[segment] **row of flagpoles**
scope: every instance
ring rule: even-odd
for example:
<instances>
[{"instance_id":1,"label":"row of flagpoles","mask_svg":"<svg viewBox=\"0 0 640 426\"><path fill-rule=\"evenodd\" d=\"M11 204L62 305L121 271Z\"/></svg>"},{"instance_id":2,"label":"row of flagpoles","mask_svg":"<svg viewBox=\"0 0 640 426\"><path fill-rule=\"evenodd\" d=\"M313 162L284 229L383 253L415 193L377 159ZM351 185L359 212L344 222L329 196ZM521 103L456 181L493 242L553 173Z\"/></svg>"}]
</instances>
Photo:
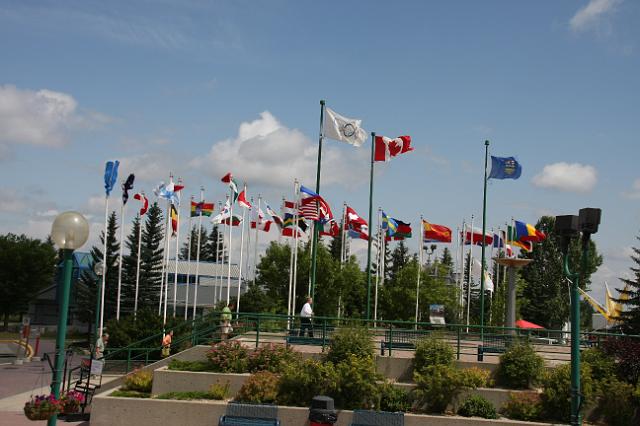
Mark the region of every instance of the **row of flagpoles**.
<instances>
[{"instance_id":1,"label":"row of flagpoles","mask_svg":"<svg viewBox=\"0 0 640 426\"><path fill-rule=\"evenodd\" d=\"M257 256L258 229L268 232L272 223L276 224L282 235L294 238L290 262L288 313L294 313L297 282L297 241L310 222L312 243L312 261L308 290L312 298L315 290L317 241L320 235L338 236L339 228L328 203L319 195L320 187L322 142L326 137L359 147L367 140L367 133L361 126L361 120L347 118L330 109L321 100L320 129L316 191L294 182L294 202L284 201L282 218L265 202L265 209L272 220L266 220L259 197L255 220L255 264ZM410 135L390 138L371 133L371 161L368 221L359 216L350 206L344 205L342 220L344 242L342 255L346 256L347 237L367 240L367 318L371 318L370 311L371 287L371 254L373 242L371 229L373 197L373 172L375 162L388 161L395 157L413 151ZM246 211L253 208L246 197L246 184L241 192L231 173L227 173L221 180L229 186L229 195L219 214L211 220L215 223L228 224L227 273L226 300L228 305L231 292L231 249L233 241L232 227L242 223L238 284L237 290L238 310L243 263ZM180 180L176 185L170 175L169 184L162 184L154 190L157 197L168 201L165 227L164 252L159 308L166 322L169 278L169 243L168 228L172 226L172 235L176 237L174 280L177 284L179 242L179 209L182 186ZM488 141L486 142L483 229L477 233L472 223L469 231L464 223L461 233L464 242L478 243L478 234L482 247L480 270L481 292L484 293L485 273L484 248L488 243L486 233L486 183L488 179L518 179L523 169L513 157L492 157L491 172L487 178ZM403 239L411 236L411 225L390 216L380 209L376 244L377 254L376 282L374 301L374 318L377 319L377 289L384 278L384 263L379 260L387 241ZM198 217L196 263L193 312L195 318L198 286L202 216L210 216L216 205L204 202L204 192L201 188L200 202L191 201L191 213L189 221L189 240L191 236L191 217ZM506 248L508 242L529 250L532 241L540 241L543 237L530 225L516 222L502 239ZM422 262L423 244L429 242L450 243L453 237L450 227L430 223L421 218L420 258ZM109 195L117 179L118 161L109 161L105 169L105 238L104 261L106 265L106 250ZM120 317L120 306L122 273L123 227L121 227L116 318ZM123 219L129 190L133 189L134 177L132 173L122 185L123 195L120 214ZM138 236L138 265L134 313L137 309L141 232ZM100 331L103 327L105 279L103 274L101 297ZM142 202L141 217L146 211L148 201L142 192L133 196ZM192 243L189 241L187 279L189 283ZM242 217L233 213L235 202L243 208ZM174 316L177 296L175 284L173 298ZM188 299L189 284L186 290L185 305ZM418 273L417 292L419 292L420 277ZM224 243L222 259L224 264Z\"/></svg>"}]
</instances>

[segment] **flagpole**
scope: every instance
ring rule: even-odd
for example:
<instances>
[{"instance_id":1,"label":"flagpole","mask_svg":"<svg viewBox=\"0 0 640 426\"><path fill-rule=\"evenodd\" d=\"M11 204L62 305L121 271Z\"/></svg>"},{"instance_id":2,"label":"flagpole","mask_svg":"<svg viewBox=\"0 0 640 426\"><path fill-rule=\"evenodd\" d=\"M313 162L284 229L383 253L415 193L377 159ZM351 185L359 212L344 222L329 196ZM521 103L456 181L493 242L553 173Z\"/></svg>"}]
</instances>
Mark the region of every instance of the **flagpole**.
<instances>
[{"instance_id":1,"label":"flagpole","mask_svg":"<svg viewBox=\"0 0 640 426\"><path fill-rule=\"evenodd\" d=\"M480 305L480 341L483 345L484 327L484 291L485 279L484 275L485 269L485 258L486 234L485 236L486 228L486 210L487 188L487 176L488 154L489 141L485 140L485 153L484 176L483 206L482 234L481 258L481 275L480 279L481 283L480 290L481 294Z\"/></svg>"},{"instance_id":2,"label":"flagpole","mask_svg":"<svg viewBox=\"0 0 640 426\"><path fill-rule=\"evenodd\" d=\"M161 272L161 276L160 299L159 303L158 316L162 313L165 279L165 269L167 265L168 245L168 233L170 218L170 200L167 200L167 205L165 226L164 233L164 239L163 260ZM170 183L174 177L170 172Z\"/></svg>"},{"instance_id":3,"label":"flagpole","mask_svg":"<svg viewBox=\"0 0 640 426\"><path fill-rule=\"evenodd\" d=\"M288 243L290 250L289 276L288 291L288 297L287 301L288 303L287 307L287 311L288 319L293 313L294 308L292 303L293 275L294 255L294 251L293 244L289 239ZM294 180L294 200L296 192L295 189L297 184L297 180ZM283 210L286 202L284 196L282 200L282 204ZM293 228L293 236L295 239L295 228ZM295 217L294 219L294 225L295 223Z\"/></svg>"},{"instance_id":4,"label":"flagpole","mask_svg":"<svg viewBox=\"0 0 640 426\"><path fill-rule=\"evenodd\" d=\"M378 216L376 238L376 266L375 287L377 290L379 283L381 275L381 251L382 245L381 238L382 232L380 216L381 216L381 210L379 207L378 212Z\"/></svg>"},{"instance_id":5,"label":"flagpole","mask_svg":"<svg viewBox=\"0 0 640 426\"><path fill-rule=\"evenodd\" d=\"M197 311L197 300L199 284L199 265L201 250L202 219L202 208L201 206L199 213L197 237L196 258L196 266L194 286L194 296L192 312L192 319L195 320ZM205 187L201 186L200 193L200 198L202 204L204 201L204 188ZM189 282L188 280L187 285L188 289ZM186 304L188 304L188 300L186 300Z\"/></svg>"},{"instance_id":6,"label":"flagpole","mask_svg":"<svg viewBox=\"0 0 640 426\"><path fill-rule=\"evenodd\" d=\"M254 257L253 274L252 276L255 283L257 267L258 259L257 255L258 253L258 246L259 236L258 227L258 223L261 207L261 196L259 193L258 198L258 209L256 213L256 223L254 243Z\"/></svg>"},{"instance_id":7,"label":"flagpole","mask_svg":"<svg viewBox=\"0 0 640 426\"><path fill-rule=\"evenodd\" d=\"M418 259L418 269L417 280L416 297L415 320L415 328L417 331L418 324L419 300L420 280L422 267L423 257L423 234L422 229L424 229L423 224L423 217L421 214L419 223L420 225L420 235L418 239L418 248L419 252Z\"/></svg>"},{"instance_id":8,"label":"flagpole","mask_svg":"<svg viewBox=\"0 0 640 426\"><path fill-rule=\"evenodd\" d=\"M174 280L173 303L173 318L177 317L176 316L177 302L177 295L178 273L179 252L180 230L180 218L181 196L179 191L177 195L178 199L178 204L176 207L177 218L176 233L175 258ZM179 178L178 183L183 182Z\"/></svg>"},{"instance_id":9,"label":"flagpole","mask_svg":"<svg viewBox=\"0 0 640 426\"><path fill-rule=\"evenodd\" d=\"M120 218L121 222L120 231L120 241L119 254L118 277L117 297L116 308L116 320L119 321L120 315L121 294L122 276L122 269L123 249L124 227L125 219L124 221L125 208L125 204L123 198L121 201Z\"/></svg>"},{"instance_id":10,"label":"flagpole","mask_svg":"<svg viewBox=\"0 0 640 426\"><path fill-rule=\"evenodd\" d=\"M371 245L372 241L371 226L369 226L369 234L367 258L367 310L366 308L367 319L370 320L371 318L370 312L371 290ZM374 165L375 132L372 132L371 135L371 158L370 177L369 200L369 224L373 223L372 222L373 209L372 207L373 187Z\"/></svg>"},{"instance_id":11,"label":"flagpole","mask_svg":"<svg viewBox=\"0 0 640 426\"><path fill-rule=\"evenodd\" d=\"M310 297L314 298L316 279L317 253L317 248L319 229L318 227L314 225L313 230L312 255L311 281L310 292ZM317 171L316 188L316 192L319 196L320 192L321 161L323 135L323 127L324 115L325 101L321 99L320 104L321 108L320 117L320 128L318 150Z\"/></svg>"},{"instance_id":12,"label":"flagpole","mask_svg":"<svg viewBox=\"0 0 640 426\"><path fill-rule=\"evenodd\" d=\"M378 293L379 287L384 285L386 272L385 270L386 266L386 233L381 227L382 233L381 239L382 243L381 258L382 259L381 264L381 270L380 268L381 273L380 282L376 282L375 292L374 297L374 326L376 325L377 317L378 297Z\"/></svg>"},{"instance_id":13,"label":"flagpole","mask_svg":"<svg viewBox=\"0 0 640 426\"><path fill-rule=\"evenodd\" d=\"M106 276L108 271L107 258L107 251L108 229L108 200L109 198L107 194L105 197L105 218L104 239L103 258L103 262L104 268L102 276L102 282L100 298L100 320L99 331L98 335L102 336L103 333L104 317L105 287L106 287Z\"/></svg>"},{"instance_id":14,"label":"flagpole","mask_svg":"<svg viewBox=\"0 0 640 426\"><path fill-rule=\"evenodd\" d=\"M250 276L251 266L251 258L250 254L251 250L251 228L252 216L255 216L254 200L252 196L250 199L251 208L249 209L247 221L247 242L246 246L245 277L245 282L248 282ZM256 222L257 225L257 219Z\"/></svg>"},{"instance_id":15,"label":"flagpole","mask_svg":"<svg viewBox=\"0 0 640 426\"><path fill-rule=\"evenodd\" d=\"M188 231L188 237L187 244L188 242L187 255L187 272L185 293L184 314L184 319L187 320L189 307L188 301L189 293L190 279L191 263L191 252L193 240L192 220L191 207L194 201L194 196L191 194L189 208Z\"/></svg>"},{"instance_id":16,"label":"flagpole","mask_svg":"<svg viewBox=\"0 0 640 426\"><path fill-rule=\"evenodd\" d=\"M464 251L463 236L466 232L466 224L463 218L462 228L461 226L461 232L458 236L458 244L460 245L460 249L458 258L459 266L458 286L459 290L459 320L461 324L464 319L464 290L463 286L464 278Z\"/></svg>"},{"instance_id":17,"label":"flagpole","mask_svg":"<svg viewBox=\"0 0 640 426\"><path fill-rule=\"evenodd\" d=\"M341 242L340 249L341 247L340 258L340 269L342 272L344 262L346 261L346 249L345 245L346 239L346 202L343 201L343 210L341 226ZM342 311L342 289L340 289L338 301L338 306L337 317L340 318Z\"/></svg>"},{"instance_id":18,"label":"flagpole","mask_svg":"<svg viewBox=\"0 0 640 426\"><path fill-rule=\"evenodd\" d=\"M473 234L474 230L473 226L474 220L474 215L471 215L470 234L470 239L469 262L469 273L467 279L467 319L466 317L467 332L468 334L468 327L470 323L470 314L471 292L471 278L473 266ZM464 237L466 242L466 232Z\"/></svg>"},{"instance_id":19,"label":"flagpole","mask_svg":"<svg viewBox=\"0 0 640 426\"><path fill-rule=\"evenodd\" d=\"M239 311L240 303L240 295L242 275L243 257L244 239L245 219L246 211L247 209L243 207L242 219L241 226L241 239L240 250L239 269L238 280L237 293L236 308L236 312L241 312ZM245 182L243 190L245 198L246 200L246 184Z\"/></svg>"},{"instance_id":20,"label":"flagpole","mask_svg":"<svg viewBox=\"0 0 640 426\"><path fill-rule=\"evenodd\" d=\"M233 189L231 189L230 194L230 203L229 226L229 237L228 260L227 258L228 266L227 283L226 304L228 307L230 300L231 275L231 259L232 241L233 219L233 204L236 200L233 200L234 196Z\"/></svg>"},{"instance_id":21,"label":"flagpole","mask_svg":"<svg viewBox=\"0 0 640 426\"><path fill-rule=\"evenodd\" d=\"M138 216L140 217L140 223L138 235L137 259L136 274L135 294L134 301L134 319L136 318L137 314L138 303L139 291L140 266L141 254L141 244L142 228L143 224L142 220L142 216ZM145 195L143 190L141 193L144 198Z\"/></svg>"},{"instance_id":22,"label":"flagpole","mask_svg":"<svg viewBox=\"0 0 640 426\"><path fill-rule=\"evenodd\" d=\"M296 178L294 185L294 227L294 237L293 270L293 279L292 302L292 315L295 315L296 307L297 276L298 245L300 231L299 230L299 219L298 215L299 203L299 183Z\"/></svg>"}]
</instances>

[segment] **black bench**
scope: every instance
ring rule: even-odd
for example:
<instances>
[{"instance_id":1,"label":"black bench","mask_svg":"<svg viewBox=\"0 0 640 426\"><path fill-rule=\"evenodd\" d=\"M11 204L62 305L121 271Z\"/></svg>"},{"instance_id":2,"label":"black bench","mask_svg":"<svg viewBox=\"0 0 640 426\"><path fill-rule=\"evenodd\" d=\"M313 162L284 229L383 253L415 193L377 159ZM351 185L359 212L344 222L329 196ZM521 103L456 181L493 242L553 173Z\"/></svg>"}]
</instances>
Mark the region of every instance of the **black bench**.
<instances>
[{"instance_id":1,"label":"black bench","mask_svg":"<svg viewBox=\"0 0 640 426\"><path fill-rule=\"evenodd\" d=\"M391 412L374 411L366 410L354 410L352 422L349 426L404 426L404 413L400 412L393 413Z\"/></svg>"},{"instance_id":2,"label":"black bench","mask_svg":"<svg viewBox=\"0 0 640 426\"><path fill-rule=\"evenodd\" d=\"M220 417L219 422L219 426L280 426L280 422L277 418L278 407L274 405L258 404L252 404L231 402L227 405L226 414Z\"/></svg>"},{"instance_id":3,"label":"black bench","mask_svg":"<svg viewBox=\"0 0 640 426\"><path fill-rule=\"evenodd\" d=\"M391 349L404 349L406 350L415 349L416 340L429 336L430 331L426 330L404 330L400 329L398 330L385 330L385 339L381 341L381 355L384 356L387 348L391 354Z\"/></svg>"},{"instance_id":4,"label":"black bench","mask_svg":"<svg viewBox=\"0 0 640 426\"><path fill-rule=\"evenodd\" d=\"M252 417L241 417L222 415L219 420L219 426L280 426L280 421L276 419L250 418Z\"/></svg>"},{"instance_id":5,"label":"black bench","mask_svg":"<svg viewBox=\"0 0 640 426\"><path fill-rule=\"evenodd\" d=\"M478 346L478 361L483 361L484 354L500 354L505 353L513 341L513 336L509 335L484 335L484 338L482 344Z\"/></svg>"},{"instance_id":6,"label":"black bench","mask_svg":"<svg viewBox=\"0 0 640 426\"><path fill-rule=\"evenodd\" d=\"M299 333L300 329L291 329L289 333L286 337L286 345L302 345L321 346L325 346L329 344L331 336L334 331L334 327L327 327L326 329L320 328L315 328L313 331L314 337L306 336L300 336Z\"/></svg>"}]
</instances>

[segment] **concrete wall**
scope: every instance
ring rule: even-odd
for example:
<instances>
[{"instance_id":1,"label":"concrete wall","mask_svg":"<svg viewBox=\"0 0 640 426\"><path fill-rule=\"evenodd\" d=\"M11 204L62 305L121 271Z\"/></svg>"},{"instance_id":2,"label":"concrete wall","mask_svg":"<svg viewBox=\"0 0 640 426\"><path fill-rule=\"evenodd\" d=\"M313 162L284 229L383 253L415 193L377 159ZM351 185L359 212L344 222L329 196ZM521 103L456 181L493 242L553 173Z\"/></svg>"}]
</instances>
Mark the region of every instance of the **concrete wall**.
<instances>
[{"instance_id":1,"label":"concrete wall","mask_svg":"<svg viewBox=\"0 0 640 426\"><path fill-rule=\"evenodd\" d=\"M212 385L217 383L223 385L229 381L229 396L235 396L242 386L251 374L212 373L214 372L192 372L168 370L165 366L154 371L152 394L157 395L168 392L174 391L178 392L193 391L208 391Z\"/></svg>"},{"instance_id":2,"label":"concrete wall","mask_svg":"<svg viewBox=\"0 0 640 426\"><path fill-rule=\"evenodd\" d=\"M181 401L109 397L104 393L95 397L93 401L91 420L91 426L127 426L131 425L144 426L173 425L209 426L217 424L219 417L225 413L226 407L226 402L220 401ZM493 420L452 416L441 416L405 414L405 426L486 426L496 424L507 426L530 426L549 425L549 423L519 422L505 419ZM299 426L308 425L308 409L297 407L279 407L278 417L281 421L282 426ZM337 426L349 426L352 419L352 412L347 410L339 411Z\"/></svg>"},{"instance_id":3,"label":"concrete wall","mask_svg":"<svg viewBox=\"0 0 640 426\"><path fill-rule=\"evenodd\" d=\"M402 382L408 383L413 381L413 362L412 358L398 358L381 356L377 356L376 361L377 371L390 379ZM492 378L496 376L499 364L489 363L483 363L464 361L456 361L457 368L468 368L475 367L487 370L491 372Z\"/></svg>"}]
</instances>

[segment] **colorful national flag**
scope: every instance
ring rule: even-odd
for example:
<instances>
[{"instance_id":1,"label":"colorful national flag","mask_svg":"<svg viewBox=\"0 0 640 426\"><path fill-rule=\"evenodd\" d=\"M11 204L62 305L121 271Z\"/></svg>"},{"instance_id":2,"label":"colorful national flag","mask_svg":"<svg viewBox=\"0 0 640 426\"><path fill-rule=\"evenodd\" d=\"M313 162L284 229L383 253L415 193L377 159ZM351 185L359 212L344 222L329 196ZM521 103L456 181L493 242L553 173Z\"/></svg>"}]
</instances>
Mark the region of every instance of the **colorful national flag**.
<instances>
[{"instance_id":1,"label":"colorful national flag","mask_svg":"<svg viewBox=\"0 0 640 426\"><path fill-rule=\"evenodd\" d=\"M411 238L412 236L412 229L410 225L410 223L406 223L395 218L392 219L397 223L397 227L393 235L394 239L398 239Z\"/></svg>"},{"instance_id":2,"label":"colorful national flag","mask_svg":"<svg viewBox=\"0 0 640 426\"><path fill-rule=\"evenodd\" d=\"M176 206L172 203L170 206L170 214L172 229L172 236L176 236L177 235L178 227L178 212Z\"/></svg>"},{"instance_id":3,"label":"colorful national flag","mask_svg":"<svg viewBox=\"0 0 640 426\"><path fill-rule=\"evenodd\" d=\"M282 229L282 234L280 234L284 237L295 237L297 236L299 238L306 234L300 231L300 229L296 229L292 227L287 227Z\"/></svg>"},{"instance_id":4,"label":"colorful national flag","mask_svg":"<svg viewBox=\"0 0 640 426\"><path fill-rule=\"evenodd\" d=\"M324 223L334 218L329 205L320 195L302 185L301 185L300 190L302 197L299 209L301 216L308 220L317 221Z\"/></svg>"},{"instance_id":5,"label":"colorful national flag","mask_svg":"<svg viewBox=\"0 0 640 426\"><path fill-rule=\"evenodd\" d=\"M391 158L403 153L413 151L413 147L411 147L411 136L400 136L393 139L383 136L376 136L375 141L375 146L374 161L390 161Z\"/></svg>"},{"instance_id":6,"label":"colorful national flag","mask_svg":"<svg viewBox=\"0 0 640 426\"><path fill-rule=\"evenodd\" d=\"M345 142L358 147L362 145L367 140L367 133L361 126L361 120L348 118L337 113L326 106L325 111L326 115L323 121L323 136L332 139Z\"/></svg>"},{"instance_id":7,"label":"colorful national flag","mask_svg":"<svg viewBox=\"0 0 640 426\"><path fill-rule=\"evenodd\" d=\"M423 242L428 243L433 242L437 242L450 243L452 239L452 233L451 229L447 227L442 225L432 224L425 220L422 221L423 229Z\"/></svg>"},{"instance_id":8,"label":"colorful national flag","mask_svg":"<svg viewBox=\"0 0 640 426\"><path fill-rule=\"evenodd\" d=\"M389 236L393 236L393 235L397 230L398 225L396 221L392 218L387 216L385 212L383 211L381 212L382 218L382 229L385 230L387 235Z\"/></svg>"},{"instance_id":9,"label":"colorful national flag","mask_svg":"<svg viewBox=\"0 0 640 426\"><path fill-rule=\"evenodd\" d=\"M532 242L540 242L544 240L546 236L543 232L536 229L533 225L518 221L515 221L516 238L518 241L525 242L531 241Z\"/></svg>"},{"instance_id":10,"label":"colorful national flag","mask_svg":"<svg viewBox=\"0 0 640 426\"><path fill-rule=\"evenodd\" d=\"M237 215L233 215L232 217L227 217L222 220L222 223L228 226L231 222L231 226L239 226L242 222L242 217Z\"/></svg>"},{"instance_id":11,"label":"colorful national flag","mask_svg":"<svg viewBox=\"0 0 640 426\"><path fill-rule=\"evenodd\" d=\"M130 174L126 180L122 185L122 199L123 205L127 203L129 196L129 190L132 190L134 185L135 176L134 174Z\"/></svg>"},{"instance_id":12,"label":"colorful national flag","mask_svg":"<svg viewBox=\"0 0 640 426\"><path fill-rule=\"evenodd\" d=\"M522 168L518 161L513 157L499 157L491 156L492 164L489 179L517 179L521 176Z\"/></svg>"},{"instance_id":13,"label":"colorful national flag","mask_svg":"<svg viewBox=\"0 0 640 426\"><path fill-rule=\"evenodd\" d=\"M335 237L339 235L339 230L340 232L339 226L335 220L336 219L332 219L328 221L319 225L320 229L319 234L323 236L328 236Z\"/></svg>"},{"instance_id":14,"label":"colorful national flag","mask_svg":"<svg viewBox=\"0 0 640 426\"><path fill-rule=\"evenodd\" d=\"M105 165L104 179L104 183L106 195L108 197L114 186L117 180L119 161L115 160L116 161L108 161Z\"/></svg>"},{"instance_id":15,"label":"colorful national flag","mask_svg":"<svg viewBox=\"0 0 640 426\"><path fill-rule=\"evenodd\" d=\"M493 241L492 246L495 248L504 248L505 244L505 237L506 239L505 231L501 231L503 230L497 232L493 234Z\"/></svg>"},{"instance_id":16,"label":"colorful national flag","mask_svg":"<svg viewBox=\"0 0 640 426\"><path fill-rule=\"evenodd\" d=\"M489 232L485 233L484 240L482 234L482 230L474 227L472 230L466 229L464 236L464 244L467 245L471 244L478 245L483 245L483 239L484 241L484 245L491 245L493 241L493 235Z\"/></svg>"},{"instance_id":17,"label":"colorful national flag","mask_svg":"<svg viewBox=\"0 0 640 426\"><path fill-rule=\"evenodd\" d=\"M157 197L169 200L173 205L179 205L179 201L178 192L182 190L185 187L182 185L178 185L174 184L173 180L171 179L168 185L163 182L161 182L159 186L154 189L154 192Z\"/></svg>"},{"instance_id":18,"label":"colorful national flag","mask_svg":"<svg viewBox=\"0 0 640 426\"><path fill-rule=\"evenodd\" d=\"M482 271L482 266L479 260L474 258L473 261L473 272L472 276L475 283L479 285L481 281L480 279ZM494 292L494 284L488 271L485 267L484 274L484 291Z\"/></svg>"},{"instance_id":19,"label":"colorful national flag","mask_svg":"<svg viewBox=\"0 0 640 426\"><path fill-rule=\"evenodd\" d=\"M252 221L251 224L251 228L255 230L257 226L257 229L265 232L269 232L270 228L270 227L273 222L269 220L265 220L263 211L259 208L258 210L257 221Z\"/></svg>"},{"instance_id":20,"label":"colorful national flag","mask_svg":"<svg viewBox=\"0 0 640 426\"><path fill-rule=\"evenodd\" d=\"M269 205L265 203L266 208L267 212L272 218L274 222L278 227L282 228L284 225L283 220Z\"/></svg>"},{"instance_id":21,"label":"colorful national flag","mask_svg":"<svg viewBox=\"0 0 640 426\"><path fill-rule=\"evenodd\" d=\"M251 204L249 202L246 198L246 187L238 196L237 200L239 205L245 208L250 209L252 208Z\"/></svg>"},{"instance_id":22,"label":"colorful national flag","mask_svg":"<svg viewBox=\"0 0 640 426\"><path fill-rule=\"evenodd\" d=\"M529 241L520 241L517 234L516 228L508 225L507 234L507 243L513 246L516 246L530 253L533 249L533 242Z\"/></svg>"},{"instance_id":23,"label":"colorful national flag","mask_svg":"<svg viewBox=\"0 0 640 426\"><path fill-rule=\"evenodd\" d=\"M215 224L220 224L230 217L230 202L228 198L219 214L215 216L211 219L211 222Z\"/></svg>"},{"instance_id":24,"label":"colorful national flag","mask_svg":"<svg viewBox=\"0 0 640 426\"><path fill-rule=\"evenodd\" d=\"M199 202L191 201L191 217L197 217L201 215L204 216L211 216L215 208L214 203L206 203L203 201Z\"/></svg>"},{"instance_id":25,"label":"colorful national flag","mask_svg":"<svg viewBox=\"0 0 640 426\"><path fill-rule=\"evenodd\" d=\"M355 210L348 206L346 207L345 224L345 228L347 231L349 236L352 238L368 240L368 225L366 220L365 220L356 213Z\"/></svg>"},{"instance_id":26,"label":"colorful national flag","mask_svg":"<svg viewBox=\"0 0 640 426\"><path fill-rule=\"evenodd\" d=\"M235 202L237 199L239 194L238 190L238 186L237 183L230 172L221 178L222 183L223 182L228 184L233 193L233 198L232 202Z\"/></svg>"},{"instance_id":27,"label":"colorful national flag","mask_svg":"<svg viewBox=\"0 0 640 426\"><path fill-rule=\"evenodd\" d=\"M308 226L307 225L303 217L299 215L295 207L295 203L291 201L284 201L282 210L283 210L283 228L294 227L297 218L297 226L301 231L306 232Z\"/></svg>"},{"instance_id":28,"label":"colorful national flag","mask_svg":"<svg viewBox=\"0 0 640 426\"><path fill-rule=\"evenodd\" d=\"M148 209L148 200L146 196L142 193L136 193L133 198L141 202L142 202L142 206L139 211L140 216L144 216Z\"/></svg>"}]
</instances>

